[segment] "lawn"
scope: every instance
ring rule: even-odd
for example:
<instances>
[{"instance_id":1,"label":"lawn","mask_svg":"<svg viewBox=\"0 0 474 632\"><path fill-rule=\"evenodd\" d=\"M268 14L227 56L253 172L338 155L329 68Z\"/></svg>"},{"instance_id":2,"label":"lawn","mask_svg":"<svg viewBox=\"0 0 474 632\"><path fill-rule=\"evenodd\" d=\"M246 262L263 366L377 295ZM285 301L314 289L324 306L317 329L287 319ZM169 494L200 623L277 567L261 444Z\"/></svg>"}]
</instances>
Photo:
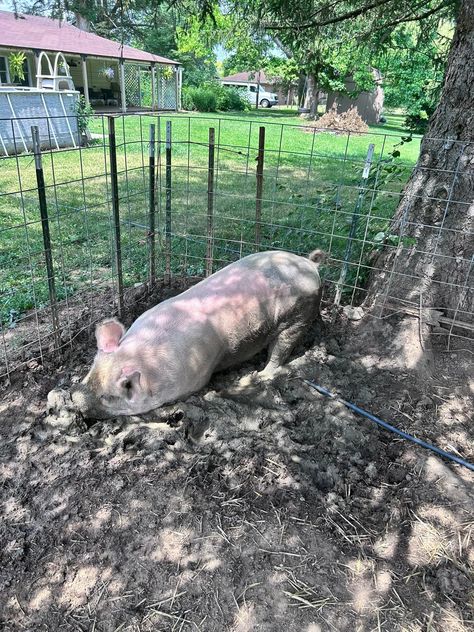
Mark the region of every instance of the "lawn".
<instances>
[{"instance_id":1,"label":"lawn","mask_svg":"<svg viewBox=\"0 0 474 632\"><path fill-rule=\"evenodd\" d=\"M398 146L403 135L402 116L388 116L386 125L374 126L367 135L308 133L294 111L281 108L220 116L212 114L133 116L116 118L116 133L124 279L126 286L146 281L148 268L148 142L150 122L157 124L161 150L156 213L159 247L163 241L165 190L164 144L167 120L172 123L172 253L171 262L174 273L199 276L204 272L207 237L208 128L215 127L216 147L213 248L213 269L255 250L256 161L260 126L265 126L265 147L260 248L282 248L304 253L318 246L332 254L325 276L336 281L346 249L353 212L359 200L359 220L352 249L345 293L346 299L352 298L365 279L374 249L380 248L383 240L393 239L385 233L404 184L418 157L419 138ZM63 299L88 288L93 291L111 284L114 278L109 155L106 118L97 117L89 124L95 140L88 148L45 152L43 159L58 299ZM26 310L47 304L48 293L34 163L30 155L1 159L0 194L0 317L4 325L12 326ZM367 191L361 200L359 186L369 143L375 146ZM157 273L164 271L163 248L157 247ZM396 145L400 155L395 158L390 154Z\"/></svg>"}]
</instances>

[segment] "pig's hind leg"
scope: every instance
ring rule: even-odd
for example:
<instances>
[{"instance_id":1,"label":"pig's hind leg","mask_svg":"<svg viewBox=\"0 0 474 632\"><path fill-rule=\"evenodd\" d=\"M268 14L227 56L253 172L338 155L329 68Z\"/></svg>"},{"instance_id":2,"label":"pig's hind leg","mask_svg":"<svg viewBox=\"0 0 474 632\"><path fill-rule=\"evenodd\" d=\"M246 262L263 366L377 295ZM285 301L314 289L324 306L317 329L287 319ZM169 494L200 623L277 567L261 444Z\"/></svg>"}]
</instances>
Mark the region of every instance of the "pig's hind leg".
<instances>
[{"instance_id":1,"label":"pig's hind leg","mask_svg":"<svg viewBox=\"0 0 474 632\"><path fill-rule=\"evenodd\" d=\"M281 366L285 364L289 358L291 353L294 348L304 335L308 325L308 321L297 321L280 331L270 344L268 350L268 360L264 369L258 374L261 379L271 379L278 373Z\"/></svg>"},{"instance_id":2,"label":"pig's hind leg","mask_svg":"<svg viewBox=\"0 0 474 632\"><path fill-rule=\"evenodd\" d=\"M243 376L240 380L237 387L227 391L227 395L233 396L238 395L247 397L253 394L252 389L258 388L258 383L262 381L271 381L280 371L282 366L288 359L294 347L303 336L307 326L307 321L303 322L299 321L286 326L285 328L281 327L279 332L272 339L268 347L268 359L265 368L260 372Z\"/></svg>"}]
</instances>

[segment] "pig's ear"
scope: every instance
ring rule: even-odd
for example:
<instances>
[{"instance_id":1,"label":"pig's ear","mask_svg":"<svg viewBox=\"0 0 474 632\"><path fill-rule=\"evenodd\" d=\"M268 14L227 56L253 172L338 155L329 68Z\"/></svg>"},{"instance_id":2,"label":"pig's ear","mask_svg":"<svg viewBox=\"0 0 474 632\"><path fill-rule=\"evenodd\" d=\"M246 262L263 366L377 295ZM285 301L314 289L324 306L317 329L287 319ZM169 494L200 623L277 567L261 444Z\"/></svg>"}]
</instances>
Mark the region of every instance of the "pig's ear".
<instances>
[{"instance_id":1,"label":"pig's ear","mask_svg":"<svg viewBox=\"0 0 474 632\"><path fill-rule=\"evenodd\" d=\"M130 367L124 367L122 370L122 375L120 379L120 385L124 392L125 397L130 400L135 396L140 388L140 379L141 375L140 371L134 369Z\"/></svg>"},{"instance_id":2,"label":"pig's ear","mask_svg":"<svg viewBox=\"0 0 474 632\"><path fill-rule=\"evenodd\" d=\"M117 349L121 338L125 332L124 326L116 319L108 319L97 325L95 333L96 337L98 350L107 353L111 353Z\"/></svg>"}]
</instances>

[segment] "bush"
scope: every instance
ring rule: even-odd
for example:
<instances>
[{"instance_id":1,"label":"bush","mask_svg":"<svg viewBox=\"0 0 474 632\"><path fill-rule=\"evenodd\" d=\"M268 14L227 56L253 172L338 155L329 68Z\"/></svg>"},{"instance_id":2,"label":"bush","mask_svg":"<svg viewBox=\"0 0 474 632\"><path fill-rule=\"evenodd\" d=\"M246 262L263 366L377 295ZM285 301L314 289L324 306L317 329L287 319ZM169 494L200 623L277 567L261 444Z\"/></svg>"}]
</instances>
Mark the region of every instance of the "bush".
<instances>
[{"instance_id":1,"label":"bush","mask_svg":"<svg viewBox=\"0 0 474 632\"><path fill-rule=\"evenodd\" d=\"M183 86L182 88L181 99L181 103L182 109L190 111L194 109L194 103L192 99L191 92L192 88L190 88L187 86Z\"/></svg>"},{"instance_id":2,"label":"bush","mask_svg":"<svg viewBox=\"0 0 474 632\"><path fill-rule=\"evenodd\" d=\"M211 87L201 87L199 88L187 88L184 93L185 95L182 102L185 109L189 109L196 110L200 112L213 112L217 111L217 96Z\"/></svg>"},{"instance_id":3,"label":"bush","mask_svg":"<svg viewBox=\"0 0 474 632\"><path fill-rule=\"evenodd\" d=\"M431 103L428 101L421 101L421 102L408 109L407 115L405 120L405 124L408 130L413 133L424 134L427 130L428 126L428 122L435 109L435 104Z\"/></svg>"},{"instance_id":4,"label":"bush","mask_svg":"<svg viewBox=\"0 0 474 632\"><path fill-rule=\"evenodd\" d=\"M216 83L197 87L183 87L182 96L182 107L186 110L196 110L202 112L214 112L218 110L225 111L242 111L251 108L246 98L236 88L229 88Z\"/></svg>"},{"instance_id":5,"label":"bush","mask_svg":"<svg viewBox=\"0 0 474 632\"><path fill-rule=\"evenodd\" d=\"M78 100L75 105L75 112L77 116L77 121L78 129L81 135L86 133L90 121L94 114L94 110L92 106L85 99L84 95L80 95Z\"/></svg>"},{"instance_id":6,"label":"bush","mask_svg":"<svg viewBox=\"0 0 474 632\"><path fill-rule=\"evenodd\" d=\"M218 86L218 109L224 111L244 111L250 108L250 103L238 89L224 86Z\"/></svg>"}]
</instances>

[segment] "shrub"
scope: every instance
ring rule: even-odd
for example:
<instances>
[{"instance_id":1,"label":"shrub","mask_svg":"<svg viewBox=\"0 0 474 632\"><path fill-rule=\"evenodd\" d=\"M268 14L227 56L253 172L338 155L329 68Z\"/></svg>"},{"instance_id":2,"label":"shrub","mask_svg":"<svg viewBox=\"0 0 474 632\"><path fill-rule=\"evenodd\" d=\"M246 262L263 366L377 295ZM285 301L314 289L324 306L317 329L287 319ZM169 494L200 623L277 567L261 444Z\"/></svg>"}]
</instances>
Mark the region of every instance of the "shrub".
<instances>
[{"instance_id":1,"label":"shrub","mask_svg":"<svg viewBox=\"0 0 474 632\"><path fill-rule=\"evenodd\" d=\"M217 83L213 83L198 87L183 87L182 96L182 107L186 110L196 110L202 112L213 112L218 110L225 111L243 111L250 108L248 101L237 89L223 86Z\"/></svg>"},{"instance_id":2,"label":"shrub","mask_svg":"<svg viewBox=\"0 0 474 632\"><path fill-rule=\"evenodd\" d=\"M224 86L218 86L218 109L224 111L242 111L250 109L250 103L238 89Z\"/></svg>"},{"instance_id":3,"label":"shrub","mask_svg":"<svg viewBox=\"0 0 474 632\"><path fill-rule=\"evenodd\" d=\"M187 92L188 105L191 104L193 109L202 112L215 112L217 109L217 96L211 87L201 87L199 88L190 88Z\"/></svg>"},{"instance_id":4,"label":"shrub","mask_svg":"<svg viewBox=\"0 0 474 632\"><path fill-rule=\"evenodd\" d=\"M424 134L428 127L428 122L435 109L435 104L431 103L427 100L414 105L408 109L407 115L405 120L405 124L408 130L414 133Z\"/></svg>"},{"instance_id":5,"label":"shrub","mask_svg":"<svg viewBox=\"0 0 474 632\"><path fill-rule=\"evenodd\" d=\"M80 134L85 134L87 130L89 122L94 114L94 109L85 99L84 95L80 95L78 100L75 106L75 110L77 117L77 123Z\"/></svg>"},{"instance_id":6,"label":"shrub","mask_svg":"<svg viewBox=\"0 0 474 632\"><path fill-rule=\"evenodd\" d=\"M181 100L182 109L190 111L195 109L194 103L192 97L192 92L193 88L190 88L184 85L182 89Z\"/></svg>"}]
</instances>

